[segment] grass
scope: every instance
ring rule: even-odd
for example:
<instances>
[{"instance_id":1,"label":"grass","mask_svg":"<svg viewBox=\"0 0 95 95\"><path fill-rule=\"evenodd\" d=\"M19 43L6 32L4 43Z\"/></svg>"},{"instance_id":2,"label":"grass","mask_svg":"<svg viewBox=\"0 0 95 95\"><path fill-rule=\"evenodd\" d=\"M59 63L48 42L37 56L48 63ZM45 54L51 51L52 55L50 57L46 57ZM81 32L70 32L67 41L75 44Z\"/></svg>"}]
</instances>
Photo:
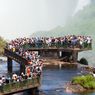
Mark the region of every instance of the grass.
<instances>
[{"instance_id":1,"label":"grass","mask_svg":"<svg viewBox=\"0 0 95 95\"><path fill-rule=\"evenodd\" d=\"M72 79L72 83L74 84L78 84L82 86L87 89L95 89L95 78L91 75L84 75L82 76L77 76Z\"/></svg>"}]
</instances>

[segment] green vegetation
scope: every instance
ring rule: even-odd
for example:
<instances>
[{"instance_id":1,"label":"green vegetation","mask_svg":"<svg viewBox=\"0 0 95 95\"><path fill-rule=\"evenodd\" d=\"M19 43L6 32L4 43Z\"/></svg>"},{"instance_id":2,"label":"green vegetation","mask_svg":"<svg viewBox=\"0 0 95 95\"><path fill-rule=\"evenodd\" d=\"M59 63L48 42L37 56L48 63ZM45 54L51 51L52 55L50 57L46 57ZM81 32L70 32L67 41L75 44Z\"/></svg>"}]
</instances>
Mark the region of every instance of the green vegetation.
<instances>
[{"instance_id":1,"label":"green vegetation","mask_svg":"<svg viewBox=\"0 0 95 95\"><path fill-rule=\"evenodd\" d=\"M1 36L0 38L0 55L3 55L4 51L4 47L6 46L6 42Z\"/></svg>"},{"instance_id":2,"label":"green vegetation","mask_svg":"<svg viewBox=\"0 0 95 95\"><path fill-rule=\"evenodd\" d=\"M87 89L95 89L95 77L94 77L91 75L84 75L86 76L82 75L84 76L78 76L73 78L72 81L73 84L78 84L82 86Z\"/></svg>"}]
</instances>

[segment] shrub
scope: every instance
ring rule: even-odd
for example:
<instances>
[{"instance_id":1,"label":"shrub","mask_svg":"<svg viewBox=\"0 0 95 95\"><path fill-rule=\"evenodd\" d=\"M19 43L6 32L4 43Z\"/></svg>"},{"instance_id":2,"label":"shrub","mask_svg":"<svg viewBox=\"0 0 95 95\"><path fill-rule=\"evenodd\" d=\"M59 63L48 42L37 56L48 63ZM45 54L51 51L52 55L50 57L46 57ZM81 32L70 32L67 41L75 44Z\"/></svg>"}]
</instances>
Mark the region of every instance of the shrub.
<instances>
[{"instance_id":1,"label":"shrub","mask_svg":"<svg viewBox=\"0 0 95 95\"><path fill-rule=\"evenodd\" d=\"M90 89L95 89L95 78L91 75L86 75L84 76L78 76L73 78L72 81L73 84L79 84L85 88Z\"/></svg>"},{"instance_id":2,"label":"shrub","mask_svg":"<svg viewBox=\"0 0 95 95\"><path fill-rule=\"evenodd\" d=\"M91 89L95 89L95 81L88 81L90 82L85 82L83 86L84 88Z\"/></svg>"}]
</instances>

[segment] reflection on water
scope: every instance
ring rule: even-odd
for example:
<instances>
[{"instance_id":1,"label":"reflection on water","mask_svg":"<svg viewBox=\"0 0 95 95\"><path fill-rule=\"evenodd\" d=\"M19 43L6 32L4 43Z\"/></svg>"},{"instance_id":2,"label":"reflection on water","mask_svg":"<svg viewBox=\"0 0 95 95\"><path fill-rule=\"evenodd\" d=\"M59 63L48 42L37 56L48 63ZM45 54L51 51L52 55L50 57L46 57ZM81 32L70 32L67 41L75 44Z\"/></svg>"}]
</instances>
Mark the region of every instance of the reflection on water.
<instances>
[{"instance_id":1,"label":"reflection on water","mask_svg":"<svg viewBox=\"0 0 95 95\"><path fill-rule=\"evenodd\" d=\"M69 69L71 70L63 69L51 69L53 70L49 69L44 69L43 72L42 76L42 80L41 87L40 86L39 91L40 95L95 95L94 91L93 93L78 94L68 93L65 92L64 87L66 83L66 82L70 81L73 76L80 74L80 70L78 69L79 70L73 69L75 70ZM7 72L7 64L5 63L1 63L0 66L0 75L5 74L6 76ZM13 67L14 72L17 72L19 70L19 66L18 64L14 62L14 69ZM16 95L32 95L28 93L30 92L21 92L23 93L13 94Z\"/></svg>"}]
</instances>

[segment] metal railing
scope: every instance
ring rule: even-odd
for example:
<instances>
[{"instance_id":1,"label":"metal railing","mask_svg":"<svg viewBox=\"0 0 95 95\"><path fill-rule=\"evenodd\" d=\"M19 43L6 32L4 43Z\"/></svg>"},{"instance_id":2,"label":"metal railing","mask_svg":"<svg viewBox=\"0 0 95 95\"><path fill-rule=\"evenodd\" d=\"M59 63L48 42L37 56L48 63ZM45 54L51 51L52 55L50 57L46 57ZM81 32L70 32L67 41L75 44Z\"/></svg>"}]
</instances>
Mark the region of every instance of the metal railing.
<instances>
[{"instance_id":1,"label":"metal railing","mask_svg":"<svg viewBox=\"0 0 95 95\"><path fill-rule=\"evenodd\" d=\"M4 94L13 93L14 93L26 90L32 88L39 87L40 85L40 77L36 77L38 78L26 79L25 80L18 82L14 82L6 84L4 84L1 86L0 87L0 92Z\"/></svg>"},{"instance_id":2,"label":"metal railing","mask_svg":"<svg viewBox=\"0 0 95 95\"><path fill-rule=\"evenodd\" d=\"M20 63L24 63L26 66L28 62L26 59L19 55L14 52L12 52L12 51L5 48L4 50L4 54L14 60Z\"/></svg>"},{"instance_id":3,"label":"metal railing","mask_svg":"<svg viewBox=\"0 0 95 95\"><path fill-rule=\"evenodd\" d=\"M22 46L25 50L33 48L40 48L38 49L42 48L46 48L44 49L51 48L58 48L56 49L61 48L74 48L87 49L91 49L92 47L92 43L88 44L89 43L83 43L82 45L78 44L74 44L76 45L72 44L64 43L65 44L57 43L52 43L49 45L45 43L38 43L40 44L36 43L38 44L35 43L34 45L28 43L26 44L25 44Z\"/></svg>"}]
</instances>

